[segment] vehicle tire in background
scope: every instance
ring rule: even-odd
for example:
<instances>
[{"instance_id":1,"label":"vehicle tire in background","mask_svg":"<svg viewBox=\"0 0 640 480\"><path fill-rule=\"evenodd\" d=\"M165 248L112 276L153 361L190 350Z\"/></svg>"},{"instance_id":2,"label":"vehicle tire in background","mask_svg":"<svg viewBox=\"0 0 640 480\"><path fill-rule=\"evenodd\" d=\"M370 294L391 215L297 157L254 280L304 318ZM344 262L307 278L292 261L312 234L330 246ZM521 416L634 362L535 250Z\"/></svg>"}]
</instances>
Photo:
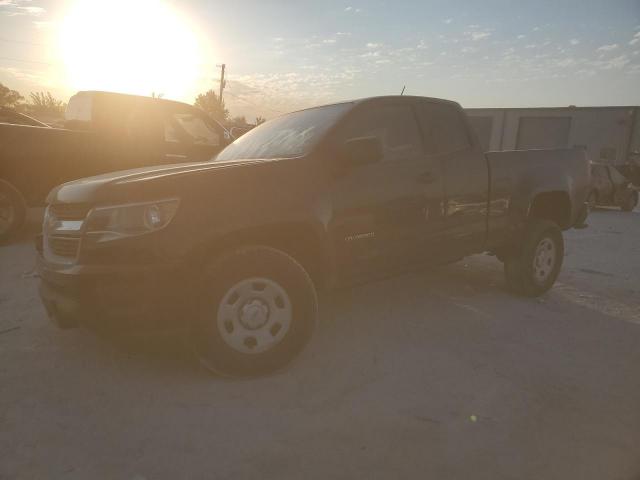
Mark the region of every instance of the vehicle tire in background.
<instances>
[{"instance_id":1,"label":"vehicle tire in background","mask_svg":"<svg viewBox=\"0 0 640 480\"><path fill-rule=\"evenodd\" d=\"M593 211L596 208L597 204L597 194L595 190L594 190L588 195L587 199L587 203L589 211Z\"/></svg>"},{"instance_id":2,"label":"vehicle tire in background","mask_svg":"<svg viewBox=\"0 0 640 480\"><path fill-rule=\"evenodd\" d=\"M206 271L202 287L199 314L193 326L191 340L192 347L203 365L210 370L221 375L235 377L248 377L266 374L281 369L297 356L312 337L318 318L318 300L313 282L303 267L291 256L274 248L261 246L238 248L213 261Z\"/></svg>"},{"instance_id":3,"label":"vehicle tire in background","mask_svg":"<svg viewBox=\"0 0 640 480\"><path fill-rule=\"evenodd\" d=\"M549 290L555 282L562 266L564 251L564 244L561 230L556 223L548 220L534 219L526 226L522 243L506 256L504 265L507 287L515 293L532 297L538 296Z\"/></svg>"},{"instance_id":4,"label":"vehicle tire in background","mask_svg":"<svg viewBox=\"0 0 640 480\"><path fill-rule=\"evenodd\" d=\"M622 211L629 212L631 211L637 206L638 202L638 191L634 191L629 192L631 193L626 197L624 202L620 207Z\"/></svg>"},{"instance_id":5,"label":"vehicle tire in background","mask_svg":"<svg viewBox=\"0 0 640 480\"><path fill-rule=\"evenodd\" d=\"M17 232L23 225L25 221L27 212L26 202L18 190L9 183L0 179L0 243L4 242Z\"/></svg>"}]
</instances>

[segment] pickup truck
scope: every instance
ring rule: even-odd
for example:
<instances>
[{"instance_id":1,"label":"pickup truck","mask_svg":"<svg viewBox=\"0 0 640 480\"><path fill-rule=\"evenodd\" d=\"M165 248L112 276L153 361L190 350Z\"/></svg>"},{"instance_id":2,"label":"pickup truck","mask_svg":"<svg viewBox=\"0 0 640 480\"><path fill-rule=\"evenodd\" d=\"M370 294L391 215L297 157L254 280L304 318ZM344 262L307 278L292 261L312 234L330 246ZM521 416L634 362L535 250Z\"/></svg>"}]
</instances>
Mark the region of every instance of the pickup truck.
<instances>
[{"instance_id":1,"label":"pickup truck","mask_svg":"<svg viewBox=\"0 0 640 480\"><path fill-rule=\"evenodd\" d=\"M51 319L63 328L84 325L103 332L131 333L163 328L186 332L194 351L205 367L227 376L255 376L280 369L296 356L310 339L318 317L318 293L421 267L452 262L472 254L490 252L504 263L507 287L521 295L538 296L551 288L561 268L564 252L562 231L584 223L591 171L583 149L496 152L483 153L458 103L430 98L401 96L371 98L308 109L280 116L246 133L209 162L147 168L108 174L64 184L49 193L42 238L37 242L41 297Z\"/></svg>"},{"instance_id":2,"label":"pickup truck","mask_svg":"<svg viewBox=\"0 0 640 480\"><path fill-rule=\"evenodd\" d=\"M200 110L187 104L161 99L105 92L79 92L70 99L65 114L65 128L49 128L45 125L23 125L0 123L0 241L5 240L20 228L25 218L27 207L43 205L47 193L55 186L71 180L123 169L162 164L208 160L229 143L229 134L223 127Z\"/></svg>"}]
</instances>

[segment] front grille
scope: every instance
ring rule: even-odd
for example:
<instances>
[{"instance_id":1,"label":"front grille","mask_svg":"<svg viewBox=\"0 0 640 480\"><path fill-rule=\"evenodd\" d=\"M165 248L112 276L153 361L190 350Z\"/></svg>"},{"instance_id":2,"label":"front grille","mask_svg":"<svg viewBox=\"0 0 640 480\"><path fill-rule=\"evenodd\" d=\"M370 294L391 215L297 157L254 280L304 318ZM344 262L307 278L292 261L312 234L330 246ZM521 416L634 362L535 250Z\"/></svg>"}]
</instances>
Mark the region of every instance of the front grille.
<instances>
[{"instance_id":1,"label":"front grille","mask_svg":"<svg viewBox=\"0 0 640 480\"><path fill-rule=\"evenodd\" d=\"M80 203L74 204L59 204L53 204L49 206L49 214L59 220L84 220L91 207L89 204Z\"/></svg>"},{"instance_id":2,"label":"front grille","mask_svg":"<svg viewBox=\"0 0 640 480\"><path fill-rule=\"evenodd\" d=\"M80 240L80 239L75 237L55 236L50 236L48 239L49 250L54 254L61 257L74 258L77 256Z\"/></svg>"}]
</instances>

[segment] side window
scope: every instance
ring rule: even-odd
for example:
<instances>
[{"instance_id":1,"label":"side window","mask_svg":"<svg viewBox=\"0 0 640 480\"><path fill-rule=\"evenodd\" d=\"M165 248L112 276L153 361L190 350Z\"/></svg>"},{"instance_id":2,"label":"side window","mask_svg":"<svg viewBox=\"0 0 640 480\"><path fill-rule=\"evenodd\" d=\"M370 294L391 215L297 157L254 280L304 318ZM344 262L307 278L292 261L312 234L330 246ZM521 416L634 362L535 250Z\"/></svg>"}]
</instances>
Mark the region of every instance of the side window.
<instances>
[{"instance_id":1,"label":"side window","mask_svg":"<svg viewBox=\"0 0 640 480\"><path fill-rule=\"evenodd\" d=\"M128 135L133 142L153 143L157 143L161 141L162 135L162 123L158 116L158 112L153 108L145 106L133 109L126 123Z\"/></svg>"},{"instance_id":2,"label":"side window","mask_svg":"<svg viewBox=\"0 0 640 480\"><path fill-rule=\"evenodd\" d=\"M204 119L196 115L189 113L175 113L168 116L165 122L164 134L166 142L185 143L192 145L221 146L221 141L220 134L204 121Z\"/></svg>"},{"instance_id":3,"label":"side window","mask_svg":"<svg viewBox=\"0 0 640 480\"><path fill-rule=\"evenodd\" d=\"M424 102L420 108L420 119L427 143L427 153L437 154L448 153L467 149L471 146L467 128L460 111L455 107L443 103L431 102Z\"/></svg>"},{"instance_id":4,"label":"side window","mask_svg":"<svg viewBox=\"0 0 640 480\"><path fill-rule=\"evenodd\" d=\"M353 138L375 136L379 138L383 147L384 153L383 162L391 162L416 159L422 155L422 149L420 132L412 108L408 105L384 105L377 107L366 107L355 115L346 126L342 138L345 141Z\"/></svg>"}]
</instances>

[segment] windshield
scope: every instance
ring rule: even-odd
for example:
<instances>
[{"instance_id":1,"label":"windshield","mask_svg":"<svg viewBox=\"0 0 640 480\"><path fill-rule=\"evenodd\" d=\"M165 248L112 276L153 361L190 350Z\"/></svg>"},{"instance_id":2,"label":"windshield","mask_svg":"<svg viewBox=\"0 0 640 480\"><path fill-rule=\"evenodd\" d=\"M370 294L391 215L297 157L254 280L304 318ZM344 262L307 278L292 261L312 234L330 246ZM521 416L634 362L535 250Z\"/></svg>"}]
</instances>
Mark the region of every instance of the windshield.
<instances>
[{"instance_id":1,"label":"windshield","mask_svg":"<svg viewBox=\"0 0 640 480\"><path fill-rule=\"evenodd\" d=\"M272 120L248 132L223 150L216 158L217 161L226 161L240 159L255 159L288 158L302 156L308 153L342 114L350 108L351 104L347 103L314 108L285 115Z\"/></svg>"}]
</instances>

